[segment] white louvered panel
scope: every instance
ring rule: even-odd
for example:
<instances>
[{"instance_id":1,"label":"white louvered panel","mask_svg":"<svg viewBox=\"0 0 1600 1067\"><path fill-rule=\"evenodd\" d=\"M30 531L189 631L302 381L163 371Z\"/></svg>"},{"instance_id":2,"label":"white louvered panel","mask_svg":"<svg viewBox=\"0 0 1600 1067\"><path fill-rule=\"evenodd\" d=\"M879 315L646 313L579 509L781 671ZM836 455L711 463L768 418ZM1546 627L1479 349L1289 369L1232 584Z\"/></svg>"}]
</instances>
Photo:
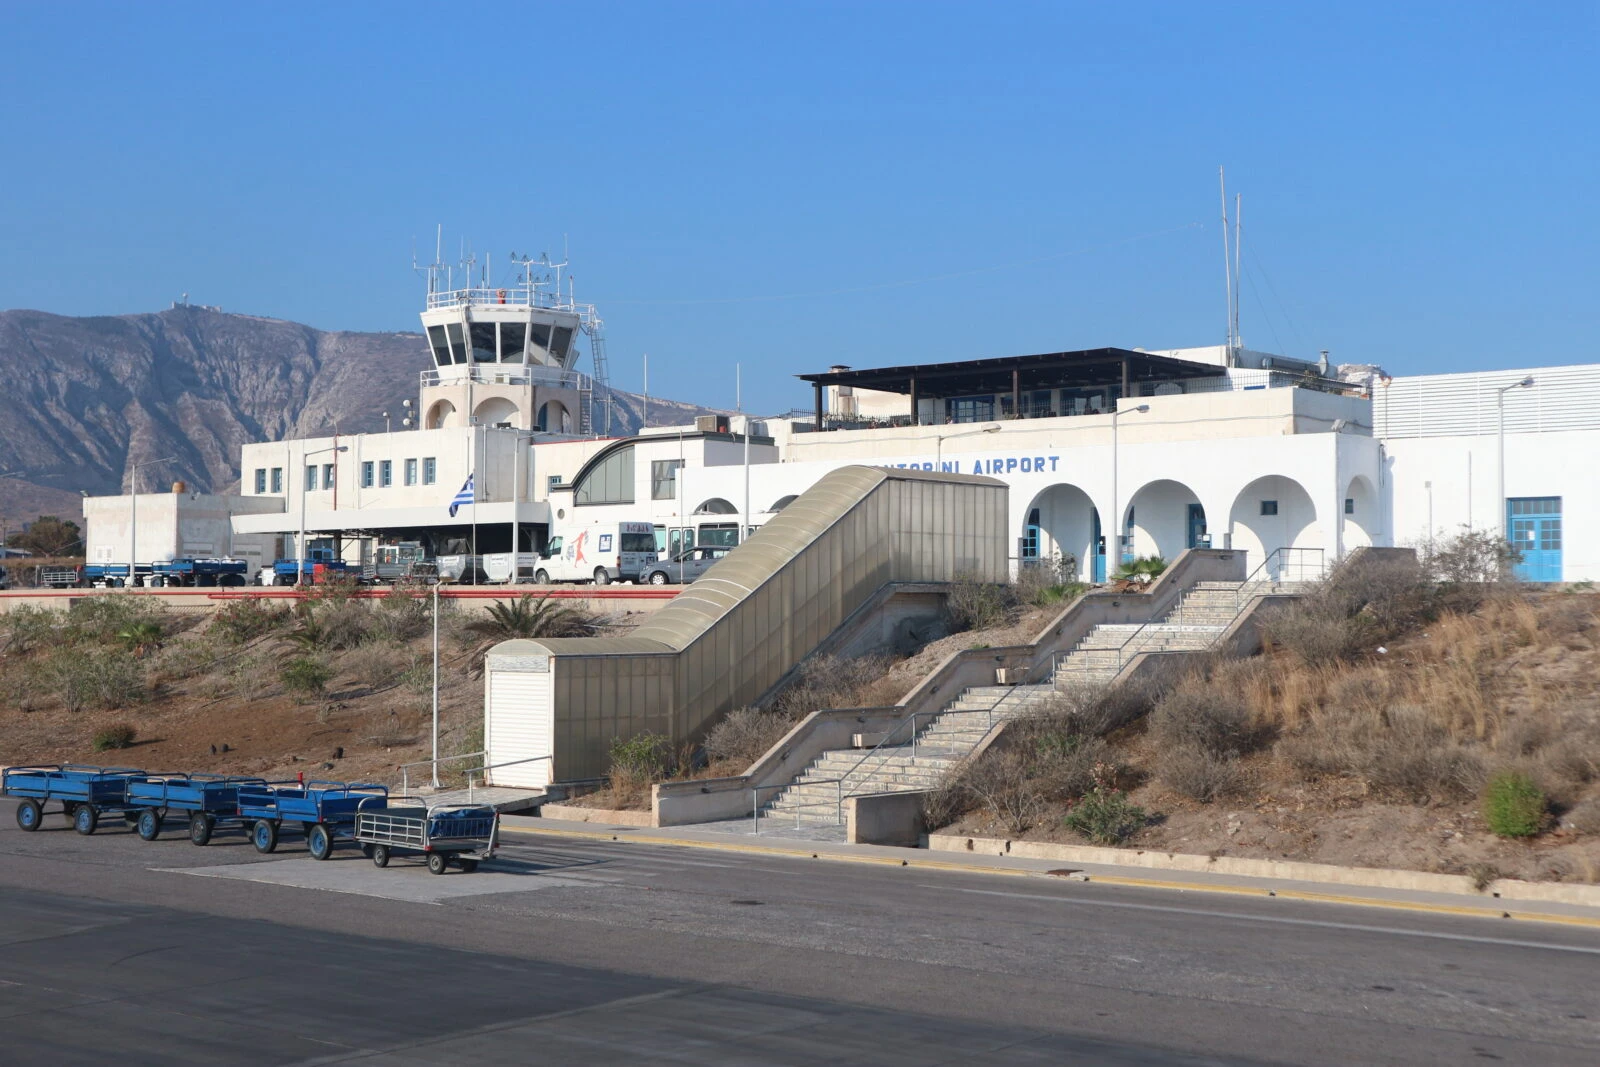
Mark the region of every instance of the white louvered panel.
<instances>
[{"instance_id":1,"label":"white louvered panel","mask_svg":"<svg viewBox=\"0 0 1600 1067\"><path fill-rule=\"evenodd\" d=\"M1533 387L1508 391L1505 400L1505 429L1508 434L1600 429L1600 364L1563 367L1395 378L1387 386L1379 384L1373 388L1374 435L1383 438L1483 435L1498 432L1497 396L1500 389L1531 375L1535 380Z\"/></svg>"},{"instance_id":2,"label":"white louvered panel","mask_svg":"<svg viewBox=\"0 0 1600 1067\"><path fill-rule=\"evenodd\" d=\"M493 766L553 754L553 676L551 672L496 671L490 668L485 738L486 764ZM541 788L549 783L551 770L550 760L505 767L490 772L490 784L510 787Z\"/></svg>"}]
</instances>

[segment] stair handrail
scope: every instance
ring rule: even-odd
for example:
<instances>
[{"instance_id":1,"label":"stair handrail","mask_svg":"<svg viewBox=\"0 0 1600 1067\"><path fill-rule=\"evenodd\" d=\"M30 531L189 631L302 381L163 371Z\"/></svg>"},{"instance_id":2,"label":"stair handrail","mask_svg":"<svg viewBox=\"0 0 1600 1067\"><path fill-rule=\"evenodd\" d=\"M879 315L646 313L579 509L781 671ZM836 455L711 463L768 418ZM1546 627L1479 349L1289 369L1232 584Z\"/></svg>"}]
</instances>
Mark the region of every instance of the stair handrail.
<instances>
[{"instance_id":1,"label":"stair handrail","mask_svg":"<svg viewBox=\"0 0 1600 1067\"><path fill-rule=\"evenodd\" d=\"M1299 558L1299 554L1314 555L1317 561L1317 577L1322 577L1324 566L1324 550L1320 548L1279 547L1271 552L1235 587L1233 611L1224 629L1238 619L1244 608L1257 594L1259 588L1277 584L1284 580L1271 569L1276 559L1278 573L1284 569L1284 560L1289 557ZM1172 610L1165 614L1146 620L1115 649L1084 650L1090 654L1116 654L1116 666L1112 677L1120 673L1132 656L1139 653L1138 641L1148 628L1158 625L1168 625ZM1061 662L1072 655L1075 650L1057 651L1052 657L1052 686L1061 672ZM1183 625L1182 616L1184 601L1192 589L1180 590L1178 602L1174 609L1178 614L1176 625Z\"/></svg>"},{"instance_id":2,"label":"stair handrail","mask_svg":"<svg viewBox=\"0 0 1600 1067\"><path fill-rule=\"evenodd\" d=\"M920 716L936 719L946 713L947 709L942 708L934 712L921 711L912 713L903 719L873 748L841 775L838 781L842 784L850 779L897 734L900 726L910 722L913 726L910 740L913 747L912 759L916 758L915 749L916 733L915 720ZM1023 681L1014 687L986 710L986 732L993 728L997 714L1003 705L1017 696L1028 683ZM843 800L866 794L854 792L837 797L839 812L837 817L841 825L843 818ZM887 760L888 754L884 753L883 760Z\"/></svg>"}]
</instances>

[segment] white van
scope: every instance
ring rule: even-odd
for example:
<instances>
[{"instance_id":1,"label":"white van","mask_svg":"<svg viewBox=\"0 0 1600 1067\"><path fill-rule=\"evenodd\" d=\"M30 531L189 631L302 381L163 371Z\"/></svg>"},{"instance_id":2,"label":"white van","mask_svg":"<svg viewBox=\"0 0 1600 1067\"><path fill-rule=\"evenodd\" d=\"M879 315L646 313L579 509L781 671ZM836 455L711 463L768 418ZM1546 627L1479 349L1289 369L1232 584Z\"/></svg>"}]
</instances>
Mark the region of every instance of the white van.
<instances>
[{"instance_id":1,"label":"white van","mask_svg":"<svg viewBox=\"0 0 1600 1067\"><path fill-rule=\"evenodd\" d=\"M643 570L657 559L654 528L651 522L615 522L566 530L551 539L533 577L536 584L567 581L580 582L592 581L599 586L622 580L636 581Z\"/></svg>"}]
</instances>

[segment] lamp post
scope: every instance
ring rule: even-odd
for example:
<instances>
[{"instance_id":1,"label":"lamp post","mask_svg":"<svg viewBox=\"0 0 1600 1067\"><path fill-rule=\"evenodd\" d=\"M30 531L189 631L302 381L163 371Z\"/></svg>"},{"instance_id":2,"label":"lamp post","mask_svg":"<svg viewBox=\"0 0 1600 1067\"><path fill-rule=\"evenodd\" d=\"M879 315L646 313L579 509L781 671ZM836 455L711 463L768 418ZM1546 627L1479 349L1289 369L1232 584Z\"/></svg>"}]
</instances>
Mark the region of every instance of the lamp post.
<instances>
[{"instance_id":1,"label":"lamp post","mask_svg":"<svg viewBox=\"0 0 1600 1067\"><path fill-rule=\"evenodd\" d=\"M303 587L305 578L306 493L306 460L319 454L347 452L349 447L340 445L309 451L301 450L299 525L296 562L297 566L296 587Z\"/></svg>"},{"instance_id":2,"label":"lamp post","mask_svg":"<svg viewBox=\"0 0 1600 1067\"><path fill-rule=\"evenodd\" d=\"M130 558L128 567L127 584L132 587L136 582L137 538L137 522L138 470L141 465L147 466L170 461L178 458L174 456L150 460L136 461L130 464L131 468L130 486L131 490L130 519Z\"/></svg>"},{"instance_id":3,"label":"lamp post","mask_svg":"<svg viewBox=\"0 0 1600 1067\"><path fill-rule=\"evenodd\" d=\"M433 602L432 623L432 749L431 780L433 788L438 789L440 785L437 766L439 758L439 587L440 583L439 576L435 573L433 583L432 598Z\"/></svg>"},{"instance_id":4,"label":"lamp post","mask_svg":"<svg viewBox=\"0 0 1600 1067\"><path fill-rule=\"evenodd\" d=\"M745 416L743 449L744 485L744 506L742 518L742 526L738 540L741 545L749 535L751 510L750 459L750 440L752 423L764 423L770 419L774 420L782 418L785 413L778 415L756 417L752 416Z\"/></svg>"},{"instance_id":5,"label":"lamp post","mask_svg":"<svg viewBox=\"0 0 1600 1067\"><path fill-rule=\"evenodd\" d=\"M936 447L935 471L942 471L942 445L945 440L977 435L999 432L1002 428L999 423L992 423L980 428L952 433L936 435L935 439Z\"/></svg>"},{"instance_id":6,"label":"lamp post","mask_svg":"<svg viewBox=\"0 0 1600 1067\"><path fill-rule=\"evenodd\" d=\"M1497 390L1497 417L1498 487L1497 497L1499 512L1499 525L1502 541L1509 541L1507 505L1505 491L1504 401L1505 394L1512 389L1528 388L1534 385L1534 377L1528 376L1517 382L1501 387Z\"/></svg>"},{"instance_id":7,"label":"lamp post","mask_svg":"<svg viewBox=\"0 0 1600 1067\"><path fill-rule=\"evenodd\" d=\"M1112 542L1115 547L1115 553L1113 570L1120 569L1123 563L1123 548L1122 517L1120 512L1119 485L1118 421L1121 415L1129 413L1144 413L1149 411L1149 405L1142 404L1125 411L1118 408L1110 412L1112 431L1112 487L1113 535Z\"/></svg>"}]
</instances>

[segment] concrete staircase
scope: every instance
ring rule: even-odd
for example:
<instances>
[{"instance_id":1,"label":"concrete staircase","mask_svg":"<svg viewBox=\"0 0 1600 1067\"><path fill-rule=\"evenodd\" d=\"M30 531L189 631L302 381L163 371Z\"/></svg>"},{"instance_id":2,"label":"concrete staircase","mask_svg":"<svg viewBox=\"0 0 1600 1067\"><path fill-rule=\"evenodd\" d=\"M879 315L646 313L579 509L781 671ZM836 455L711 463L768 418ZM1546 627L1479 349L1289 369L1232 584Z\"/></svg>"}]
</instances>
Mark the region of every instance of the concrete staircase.
<instances>
[{"instance_id":1,"label":"concrete staircase","mask_svg":"<svg viewBox=\"0 0 1600 1067\"><path fill-rule=\"evenodd\" d=\"M1054 677L1059 684L1108 683L1134 655L1141 652L1194 651L1207 649L1229 627L1254 591L1234 582L1201 582L1184 592L1176 606L1159 620L1148 623L1104 624L1096 626L1065 656L1058 661Z\"/></svg>"},{"instance_id":2,"label":"concrete staircase","mask_svg":"<svg viewBox=\"0 0 1600 1067\"><path fill-rule=\"evenodd\" d=\"M950 768L968 756L996 723L1024 712L1052 696L1052 685L990 686L969 688L937 715L917 718L912 728L901 730L904 740L892 737L875 750L866 748L826 751L760 810L756 832L771 835L844 840L842 799L857 794L924 790L936 786Z\"/></svg>"}]
</instances>

